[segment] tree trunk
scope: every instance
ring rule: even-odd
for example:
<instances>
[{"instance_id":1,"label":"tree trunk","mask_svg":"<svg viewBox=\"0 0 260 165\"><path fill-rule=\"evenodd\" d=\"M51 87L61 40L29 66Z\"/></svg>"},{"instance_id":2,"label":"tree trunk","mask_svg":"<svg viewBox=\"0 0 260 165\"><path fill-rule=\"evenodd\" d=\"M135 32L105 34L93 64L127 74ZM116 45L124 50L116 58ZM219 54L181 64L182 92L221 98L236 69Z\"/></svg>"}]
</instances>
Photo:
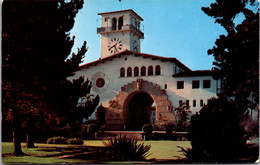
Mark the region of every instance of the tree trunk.
<instances>
[{"instance_id":1,"label":"tree trunk","mask_svg":"<svg viewBox=\"0 0 260 165\"><path fill-rule=\"evenodd\" d=\"M24 155L24 154L21 149L20 133L19 130L20 132L20 127L17 114L18 113L14 112L18 110L14 109L13 110L13 155L17 156L21 156Z\"/></svg>"},{"instance_id":2,"label":"tree trunk","mask_svg":"<svg viewBox=\"0 0 260 165\"><path fill-rule=\"evenodd\" d=\"M32 131L29 130L27 133L26 138L26 144L27 142L26 147L29 148L35 148L33 135Z\"/></svg>"},{"instance_id":3,"label":"tree trunk","mask_svg":"<svg viewBox=\"0 0 260 165\"><path fill-rule=\"evenodd\" d=\"M12 120L13 126L13 155L16 156L20 156L24 155L24 154L21 149L20 131L20 130L19 113L16 106L17 104L17 93L14 91L12 91L11 94L13 96L11 96L13 100L12 110L13 122Z\"/></svg>"}]
</instances>

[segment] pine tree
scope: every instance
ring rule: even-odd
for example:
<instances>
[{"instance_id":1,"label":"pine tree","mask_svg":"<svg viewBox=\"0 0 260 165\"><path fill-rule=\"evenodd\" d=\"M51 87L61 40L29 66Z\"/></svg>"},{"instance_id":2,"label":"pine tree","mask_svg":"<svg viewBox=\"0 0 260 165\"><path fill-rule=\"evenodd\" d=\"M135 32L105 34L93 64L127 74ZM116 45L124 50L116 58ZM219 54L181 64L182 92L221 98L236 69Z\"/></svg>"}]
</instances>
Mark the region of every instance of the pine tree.
<instances>
[{"instance_id":1,"label":"pine tree","mask_svg":"<svg viewBox=\"0 0 260 165\"><path fill-rule=\"evenodd\" d=\"M214 70L218 73L217 77L223 79L224 87L223 93L225 97L235 96L236 103L240 103L240 108L243 113L246 110L250 104L254 105L258 104L259 94L259 14L258 10L259 4L256 0L216 0L216 2L211 4L210 7L202 7L202 10L209 16L214 18L216 23L218 23L226 29L228 35L220 35L218 39L216 40L215 45L212 49L208 50L208 54L214 56L215 60L213 64L215 65ZM239 24L235 25L235 20L239 14L245 16L245 19ZM252 93L254 100L248 100L248 98Z\"/></svg>"},{"instance_id":2,"label":"pine tree","mask_svg":"<svg viewBox=\"0 0 260 165\"><path fill-rule=\"evenodd\" d=\"M34 125L28 114L22 112L31 108L36 109L42 113L42 103L44 103L50 118L54 114L58 116L70 116L77 108L77 102L79 98L90 92L91 84L82 77L72 82L68 81L67 77L72 76L79 69L79 65L82 61L87 50L85 41L76 55L74 52L70 58L71 49L74 43L74 37L71 38L69 32L73 27L75 21L75 17L78 12L83 6L83 0L77 0L67 1L61 0L39 1L22 1L4 0L2 6L3 11L2 18L3 27L2 30L2 54L3 102L3 112L12 112L14 152L14 155L23 155L21 148L19 131L21 126L20 123L21 120L28 119L27 126ZM32 98L41 98L37 105L32 105L32 99L24 99L28 95ZM98 103L99 97L92 99L94 108ZM19 106L19 102L26 106ZM21 118L21 114L28 117ZM88 110L89 106L84 109Z\"/></svg>"}]
</instances>

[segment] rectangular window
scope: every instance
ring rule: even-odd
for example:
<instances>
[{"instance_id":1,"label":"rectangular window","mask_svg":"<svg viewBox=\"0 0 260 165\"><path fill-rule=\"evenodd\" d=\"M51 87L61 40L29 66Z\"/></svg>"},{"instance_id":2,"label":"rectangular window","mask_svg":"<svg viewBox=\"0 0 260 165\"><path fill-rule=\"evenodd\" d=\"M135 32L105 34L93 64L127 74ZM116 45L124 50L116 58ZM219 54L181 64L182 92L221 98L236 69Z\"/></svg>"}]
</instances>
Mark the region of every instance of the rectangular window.
<instances>
[{"instance_id":1,"label":"rectangular window","mask_svg":"<svg viewBox=\"0 0 260 165\"><path fill-rule=\"evenodd\" d=\"M193 100L193 107L196 107L196 100Z\"/></svg>"},{"instance_id":2,"label":"rectangular window","mask_svg":"<svg viewBox=\"0 0 260 165\"><path fill-rule=\"evenodd\" d=\"M182 100L179 100L179 106L183 105L182 104Z\"/></svg>"},{"instance_id":3,"label":"rectangular window","mask_svg":"<svg viewBox=\"0 0 260 165\"><path fill-rule=\"evenodd\" d=\"M184 89L184 81L177 81L177 89Z\"/></svg>"},{"instance_id":4,"label":"rectangular window","mask_svg":"<svg viewBox=\"0 0 260 165\"><path fill-rule=\"evenodd\" d=\"M200 81L198 80L193 80L192 83L192 89L195 89L200 87Z\"/></svg>"},{"instance_id":5,"label":"rectangular window","mask_svg":"<svg viewBox=\"0 0 260 165\"><path fill-rule=\"evenodd\" d=\"M186 100L186 106L189 106L189 100Z\"/></svg>"},{"instance_id":6,"label":"rectangular window","mask_svg":"<svg viewBox=\"0 0 260 165\"><path fill-rule=\"evenodd\" d=\"M200 107L203 107L203 100L200 100Z\"/></svg>"},{"instance_id":7,"label":"rectangular window","mask_svg":"<svg viewBox=\"0 0 260 165\"><path fill-rule=\"evenodd\" d=\"M211 84L211 81L209 80L203 80L203 88L210 88Z\"/></svg>"},{"instance_id":8,"label":"rectangular window","mask_svg":"<svg viewBox=\"0 0 260 165\"><path fill-rule=\"evenodd\" d=\"M165 89L167 89L167 84L165 84Z\"/></svg>"}]
</instances>

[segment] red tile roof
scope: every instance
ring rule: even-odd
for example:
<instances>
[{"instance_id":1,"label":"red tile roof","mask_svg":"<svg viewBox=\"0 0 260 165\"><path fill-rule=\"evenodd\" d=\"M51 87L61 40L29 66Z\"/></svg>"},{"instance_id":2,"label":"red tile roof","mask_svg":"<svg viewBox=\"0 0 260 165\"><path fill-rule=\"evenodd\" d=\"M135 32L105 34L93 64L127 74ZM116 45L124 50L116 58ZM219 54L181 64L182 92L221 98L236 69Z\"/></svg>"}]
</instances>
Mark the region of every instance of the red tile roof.
<instances>
[{"instance_id":1,"label":"red tile roof","mask_svg":"<svg viewBox=\"0 0 260 165\"><path fill-rule=\"evenodd\" d=\"M115 58L119 58L124 55L128 56L129 55L139 56L145 58L151 58L153 60L159 60L163 62L166 61L171 61L169 62L174 63L187 72L191 72L191 69L190 69L178 60L176 58L166 57L158 56L149 54L141 53L136 52L128 50L127 50L120 52L116 54L103 58L101 58L98 60L85 64L81 65L80 68L80 69L87 68L91 66L95 66L100 63L104 63L104 62L109 60L112 61L114 57Z\"/></svg>"}]
</instances>

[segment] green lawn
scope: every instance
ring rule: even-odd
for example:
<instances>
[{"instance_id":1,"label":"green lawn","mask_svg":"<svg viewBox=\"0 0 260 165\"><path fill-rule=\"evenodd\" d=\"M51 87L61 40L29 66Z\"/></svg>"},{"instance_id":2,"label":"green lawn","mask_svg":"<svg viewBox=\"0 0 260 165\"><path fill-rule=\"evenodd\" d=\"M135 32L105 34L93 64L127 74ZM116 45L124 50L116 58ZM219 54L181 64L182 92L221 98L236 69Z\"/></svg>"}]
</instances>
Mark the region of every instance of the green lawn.
<instances>
[{"instance_id":1,"label":"green lawn","mask_svg":"<svg viewBox=\"0 0 260 165\"><path fill-rule=\"evenodd\" d=\"M22 143L23 149L22 147L23 152L27 154L27 156L19 157L15 157L8 155L12 153L12 143L8 142L2 142L2 163L118 163L116 162L102 162L98 160L98 158L91 158L93 157L86 158L86 155L82 156L76 156L72 158L64 158L58 157L64 155L71 155L71 153L75 154L80 153L87 153L93 149L103 147L103 144L101 140L86 140L83 145L63 145L45 144L35 143L36 148L29 149L24 147L26 144ZM151 145L150 153L153 153L146 159L161 160L165 160L163 161L177 159L176 155L177 156L181 156L180 150L177 146L190 147L190 141L141 141L147 145ZM119 163L129 163L129 162L121 162ZM131 164L136 162L130 162ZM143 162L137 162L140 163L145 163ZM91 161L90 159L95 159ZM145 162L148 163L150 162Z\"/></svg>"}]
</instances>

